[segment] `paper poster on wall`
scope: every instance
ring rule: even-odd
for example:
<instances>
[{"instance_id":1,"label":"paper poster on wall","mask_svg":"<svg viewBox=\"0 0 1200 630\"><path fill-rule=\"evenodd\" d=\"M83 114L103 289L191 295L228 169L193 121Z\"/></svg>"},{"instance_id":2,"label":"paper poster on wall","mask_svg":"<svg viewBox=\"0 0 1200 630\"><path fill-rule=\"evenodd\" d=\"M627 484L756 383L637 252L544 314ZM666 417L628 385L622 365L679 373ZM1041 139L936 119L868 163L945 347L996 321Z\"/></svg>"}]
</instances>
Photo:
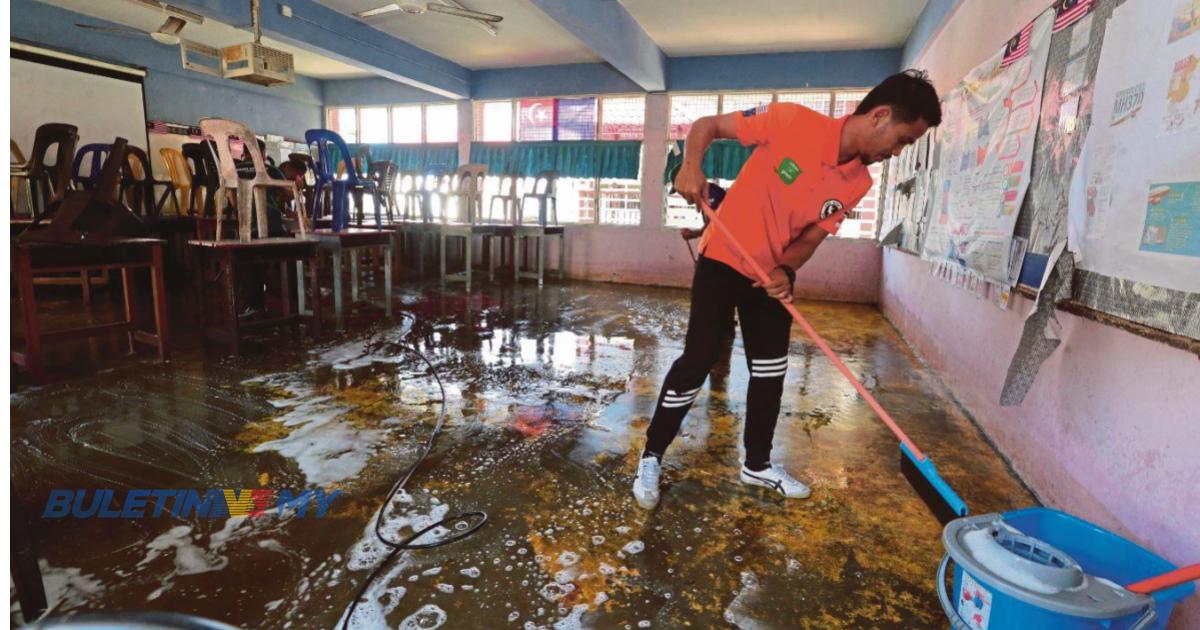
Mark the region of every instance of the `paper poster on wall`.
<instances>
[{"instance_id":1,"label":"paper poster on wall","mask_svg":"<svg viewBox=\"0 0 1200 630\"><path fill-rule=\"evenodd\" d=\"M1164 127L1167 134L1194 128L1200 125L1200 88L1198 76L1198 67L1200 67L1200 56L1190 54L1174 62L1166 96L1166 111L1164 117Z\"/></svg>"},{"instance_id":2,"label":"paper poster on wall","mask_svg":"<svg viewBox=\"0 0 1200 630\"><path fill-rule=\"evenodd\" d=\"M1030 168L1042 102L1043 84L1055 11L1050 8L1027 26L991 59L972 70L945 98L939 135L942 145L938 180L932 184L933 214L921 255L928 260L950 260L998 283L1009 283L1010 250L1017 216L1030 182Z\"/></svg>"},{"instance_id":3,"label":"paper poster on wall","mask_svg":"<svg viewBox=\"0 0 1200 630\"><path fill-rule=\"evenodd\" d=\"M1200 292L1200 157L1200 29L1193 28L1192 9L1200 9L1193 1L1128 0L1109 19L1094 85L1094 119L1074 174L1068 206L1068 239L1080 268L1105 275L1179 291Z\"/></svg>"},{"instance_id":4,"label":"paper poster on wall","mask_svg":"<svg viewBox=\"0 0 1200 630\"><path fill-rule=\"evenodd\" d=\"M1200 257L1200 181L1184 182L1151 183L1148 191L1144 230L1140 250L1196 257Z\"/></svg>"}]
</instances>

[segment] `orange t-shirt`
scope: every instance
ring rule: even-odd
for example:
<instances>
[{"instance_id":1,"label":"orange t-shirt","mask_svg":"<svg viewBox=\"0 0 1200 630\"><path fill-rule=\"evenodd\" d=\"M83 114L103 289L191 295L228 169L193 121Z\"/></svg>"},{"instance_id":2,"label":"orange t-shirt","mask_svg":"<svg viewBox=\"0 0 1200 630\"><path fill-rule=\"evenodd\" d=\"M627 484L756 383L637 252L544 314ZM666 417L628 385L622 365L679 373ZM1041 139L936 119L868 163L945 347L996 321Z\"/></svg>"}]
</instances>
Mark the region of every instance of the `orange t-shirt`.
<instances>
[{"instance_id":1,"label":"orange t-shirt","mask_svg":"<svg viewBox=\"0 0 1200 630\"><path fill-rule=\"evenodd\" d=\"M794 103L775 103L736 114L737 137L743 145L757 145L721 204L718 215L723 223L767 273L781 263L784 250L810 225L815 223L829 233L835 233L840 223L870 189L872 181L866 167L858 158L838 166L841 131L848 117L834 119ZM699 248L707 257L727 264L749 278L757 279L752 269L727 242L721 230L711 227L705 231Z\"/></svg>"}]
</instances>

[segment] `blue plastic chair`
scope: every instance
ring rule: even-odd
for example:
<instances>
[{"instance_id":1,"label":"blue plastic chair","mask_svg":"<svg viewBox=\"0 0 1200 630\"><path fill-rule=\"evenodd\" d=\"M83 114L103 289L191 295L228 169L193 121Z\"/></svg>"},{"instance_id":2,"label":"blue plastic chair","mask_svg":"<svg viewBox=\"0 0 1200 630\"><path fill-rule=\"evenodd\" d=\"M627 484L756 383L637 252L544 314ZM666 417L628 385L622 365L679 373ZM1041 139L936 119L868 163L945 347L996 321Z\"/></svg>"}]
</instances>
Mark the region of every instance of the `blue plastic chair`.
<instances>
[{"instance_id":1,"label":"blue plastic chair","mask_svg":"<svg viewBox=\"0 0 1200 630\"><path fill-rule=\"evenodd\" d=\"M374 209L376 228L382 228L380 201L377 187L373 181L359 177L350 159L352 155L344 141L338 133L325 129L309 129L305 135L306 143L311 146L316 145L314 201L313 206L313 218L314 222L325 212L324 203L324 191L328 187L331 193L331 201L332 229L337 232L344 231L349 225L349 212L350 194L352 190L365 190L370 192L374 200ZM337 179L336 163L331 159L330 148L331 144L338 152L338 159L346 162L345 179ZM361 225L361 211L358 223Z\"/></svg>"},{"instance_id":2,"label":"blue plastic chair","mask_svg":"<svg viewBox=\"0 0 1200 630\"><path fill-rule=\"evenodd\" d=\"M94 189L100 177L102 166L111 151L111 143L92 143L79 148L72 163L72 178L76 186L86 191L90 191ZM86 158L88 163L88 175L81 175L81 169Z\"/></svg>"}]
</instances>

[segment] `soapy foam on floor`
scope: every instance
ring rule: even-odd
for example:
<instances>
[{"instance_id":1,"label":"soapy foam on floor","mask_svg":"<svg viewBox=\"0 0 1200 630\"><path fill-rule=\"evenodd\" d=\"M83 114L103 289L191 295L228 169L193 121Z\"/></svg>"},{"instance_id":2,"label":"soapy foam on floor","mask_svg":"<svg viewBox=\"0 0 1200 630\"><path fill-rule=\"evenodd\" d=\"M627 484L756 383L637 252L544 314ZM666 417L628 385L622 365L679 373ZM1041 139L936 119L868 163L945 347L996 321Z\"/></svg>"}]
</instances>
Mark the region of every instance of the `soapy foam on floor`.
<instances>
[{"instance_id":1,"label":"soapy foam on floor","mask_svg":"<svg viewBox=\"0 0 1200 630\"><path fill-rule=\"evenodd\" d=\"M386 434L383 430L359 429L347 420L338 419L351 408L331 402L330 396L312 396L312 388L295 383L294 379L280 375L266 380L268 384L284 387L291 397L270 401L277 408L291 408L288 412L273 420L287 427L297 427L284 437L257 445L253 452L275 451L295 461L310 484L324 486L355 477L364 469L372 453Z\"/></svg>"},{"instance_id":2,"label":"soapy foam on floor","mask_svg":"<svg viewBox=\"0 0 1200 630\"><path fill-rule=\"evenodd\" d=\"M447 620L447 616L446 612L436 605L430 604L426 604L420 609L408 617L398 626L398 630L432 630L442 626Z\"/></svg>"},{"instance_id":3,"label":"soapy foam on floor","mask_svg":"<svg viewBox=\"0 0 1200 630\"><path fill-rule=\"evenodd\" d=\"M40 558L39 565L42 576L49 610L61 612L73 609L104 593L105 584L91 575L82 573L81 569L72 567L54 567L45 560Z\"/></svg>"}]
</instances>

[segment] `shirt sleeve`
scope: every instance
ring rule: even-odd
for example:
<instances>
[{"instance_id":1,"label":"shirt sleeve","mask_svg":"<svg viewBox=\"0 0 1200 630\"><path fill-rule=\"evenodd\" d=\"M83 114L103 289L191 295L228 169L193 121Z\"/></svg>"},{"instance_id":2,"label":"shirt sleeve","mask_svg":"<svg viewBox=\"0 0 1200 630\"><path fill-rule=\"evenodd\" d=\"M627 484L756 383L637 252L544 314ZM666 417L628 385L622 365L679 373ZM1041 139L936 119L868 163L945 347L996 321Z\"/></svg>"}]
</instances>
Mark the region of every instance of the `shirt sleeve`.
<instances>
[{"instance_id":1,"label":"shirt sleeve","mask_svg":"<svg viewBox=\"0 0 1200 630\"><path fill-rule=\"evenodd\" d=\"M758 145L767 145L772 137L781 132L797 113L798 105L790 103L765 104L736 113L736 130L739 142L745 146Z\"/></svg>"}]
</instances>

